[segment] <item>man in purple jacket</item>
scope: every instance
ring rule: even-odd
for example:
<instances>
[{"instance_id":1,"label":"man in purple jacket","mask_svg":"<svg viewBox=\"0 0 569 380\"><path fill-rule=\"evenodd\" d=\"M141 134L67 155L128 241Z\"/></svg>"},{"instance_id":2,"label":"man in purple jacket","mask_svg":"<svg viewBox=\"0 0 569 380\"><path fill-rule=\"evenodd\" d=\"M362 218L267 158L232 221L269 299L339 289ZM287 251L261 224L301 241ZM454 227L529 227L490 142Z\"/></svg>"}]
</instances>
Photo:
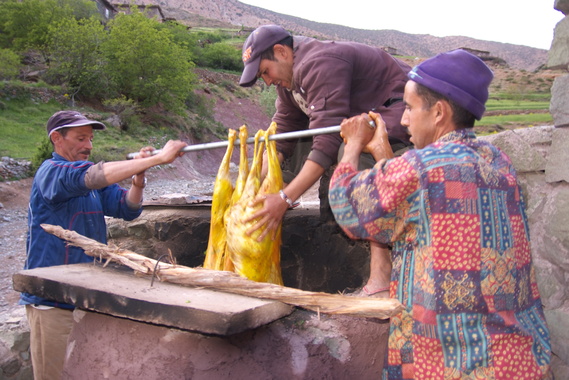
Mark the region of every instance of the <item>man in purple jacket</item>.
<instances>
[{"instance_id":1,"label":"man in purple jacket","mask_svg":"<svg viewBox=\"0 0 569 380\"><path fill-rule=\"evenodd\" d=\"M95 163L88 161L93 145L93 130L105 129L105 125L98 121L90 120L77 111L67 110L55 113L47 122L47 134L54 148L53 157L44 161L35 174L30 196L28 220L27 253L25 269L91 262L93 258L86 255L82 248L67 245L63 240L44 231L40 224L58 225L103 243L107 243L105 215L132 221L141 214L143 191L146 184L145 170L156 165L170 163L183 154L181 150L188 144L181 141L170 140L158 154L152 155L153 147L142 148L137 160ZM34 379L61 379L68 337L71 330L73 305L58 302L27 293L22 293L20 303L26 306L26 312L30 327L30 347ZM132 185L128 191L116 183L132 177Z\"/></svg>"},{"instance_id":2,"label":"man in purple jacket","mask_svg":"<svg viewBox=\"0 0 569 380\"><path fill-rule=\"evenodd\" d=\"M393 57L381 49L357 43L347 42L321 41L303 36L293 36L280 26L264 25L252 32L243 46L244 69L240 81L241 86L248 87L254 85L260 77L268 85L275 84L278 96L273 121L277 123L277 133L319 128L339 125L344 119L372 110L381 114L386 123L393 151L410 146L409 135L400 122L404 109L402 99L409 66ZM320 179L321 220L333 219L328 203L328 183L331 173L329 169L337 163L342 140L339 133L314 136L308 143L294 140L277 140L277 148L281 162L292 159L298 161L294 179L283 175L287 186L282 192L257 200L264 203L264 207L250 219L259 218L259 225L267 224L266 232L274 231L281 222L286 210L304 193ZM370 277L359 295L387 296L391 266L388 247L374 243L371 247ZM307 144L308 148L303 155L301 148Z\"/></svg>"}]
</instances>

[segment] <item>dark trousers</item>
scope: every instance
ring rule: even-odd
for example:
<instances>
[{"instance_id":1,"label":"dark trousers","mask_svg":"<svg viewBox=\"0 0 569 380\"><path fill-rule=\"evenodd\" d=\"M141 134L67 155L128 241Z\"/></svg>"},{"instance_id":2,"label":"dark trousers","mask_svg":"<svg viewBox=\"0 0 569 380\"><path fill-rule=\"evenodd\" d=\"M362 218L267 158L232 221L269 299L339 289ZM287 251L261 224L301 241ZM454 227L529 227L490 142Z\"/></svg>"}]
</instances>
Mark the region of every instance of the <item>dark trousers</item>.
<instances>
[{"instance_id":1,"label":"dark trousers","mask_svg":"<svg viewBox=\"0 0 569 380\"><path fill-rule=\"evenodd\" d=\"M282 166L283 172L283 181L288 184L296 177L302 168L311 150L312 144L312 137L300 138L294 152L290 158L284 161ZM328 192L331 178L337 165L333 165L324 172L320 179L319 189L320 211L320 219L322 223L335 222L335 220L329 204L328 196ZM362 153L360 157L360 161L358 166L358 170L362 170L371 168L376 164L371 154L366 153ZM392 149L396 157L400 155L411 148L403 143L392 143ZM341 144L338 154L338 161L340 161L343 155L344 144Z\"/></svg>"}]
</instances>

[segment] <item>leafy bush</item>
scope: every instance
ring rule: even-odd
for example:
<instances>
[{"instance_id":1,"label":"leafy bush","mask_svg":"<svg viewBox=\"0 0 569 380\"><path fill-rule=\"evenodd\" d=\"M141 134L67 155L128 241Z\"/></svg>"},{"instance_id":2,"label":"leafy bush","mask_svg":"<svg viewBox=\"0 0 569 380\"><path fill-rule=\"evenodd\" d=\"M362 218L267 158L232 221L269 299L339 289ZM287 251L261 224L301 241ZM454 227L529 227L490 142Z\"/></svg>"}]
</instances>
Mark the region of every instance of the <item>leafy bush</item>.
<instances>
[{"instance_id":1,"label":"leafy bush","mask_svg":"<svg viewBox=\"0 0 569 380\"><path fill-rule=\"evenodd\" d=\"M259 97L261 105L266 114L270 117L272 117L276 111L275 103L277 98L276 90L273 86L269 87L263 86L263 89Z\"/></svg>"},{"instance_id":2,"label":"leafy bush","mask_svg":"<svg viewBox=\"0 0 569 380\"><path fill-rule=\"evenodd\" d=\"M48 138L46 136L39 145L36 151L31 160L31 165L32 177L37 170L45 160L51 158L53 150L53 146Z\"/></svg>"},{"instance_id":3,"label":"leafy bush","mask_svg":"<svg viewBox=\"0 0 569 380\"><path fill-rule=\"evenodd\" d=\"M49 67L45 78L53 83L66 85L73 101L76 95L87 97L103 98L108 95L109 81L105 70L108 62L101 52L100 47L107 35L102 24L95 18L77 20L73 18L67 18L53 24L49 27L48 47Z\"/></svg>"},{"instance_id":4,"label":"leafy bush","mask_svg":"<svg viewBox=\"0 0 569 380\"><path fill-rule=\"evenodd\" d=\"M19 55L8 49L0 49L0 80L13 79L18 75L20 66L21 66Z\"/></svg>"},{"instance_id":5,"label":"leafy bush","mask_svg":"<svg viewBox=\"0 0 569 380\"><path fill-rule=\"evenodd\" d=\"M244 67L241 58L241 52L233 46L224 42L218 42L205 46L198 62L200 66L208 67L216 69L239 71Z\"/></svg>"},{"instance_id":6,"label":"leafy bush","mask_svg":"<svg viewBox=\"0 0 569 380\"><path fill-rule=\"evenodd\" d=\"M109 36L101 45L102 51L108 61L106 70L117 93L124 94L127 98L136 100L146 107L161 104L170 111L182 112L184 108L184 103L192 91L195 79L189 55L186 51L172 41L172 36L168 30L158 27L158 22L135 10L132 14L126 15L121 14L109 22Z\"/></svg>"},{"instance_id":7,"label":"leafy bush","mask_svg":"<svg viewBox=\"0 0 569 380\"><path fill-rule=\"evenodd\" d=\"M140 108L137 102L131 99L127 99L124 95L120 97L103 101L103 105L116 113L119 117L121 121L120 129L125 131L129 129L129 127L136 126L140 124L140 120L137 115L140 110Z\"/></svg>"},{"instance_id":8,"label":"leafy bush","mask_svg":"<svg viewBox=\"0 0 569 380\"><path fill-rule=\"evenodd\" d=\"M0 4L0 39L0 47L9 48L19 51L23 51L30 48L42 50L46 46L49 26L53 23L64 19L75 18L83 18L98 14L95 2L87 0L25 0L23 1L1 1Z\"/></svg>"}]
</instances>

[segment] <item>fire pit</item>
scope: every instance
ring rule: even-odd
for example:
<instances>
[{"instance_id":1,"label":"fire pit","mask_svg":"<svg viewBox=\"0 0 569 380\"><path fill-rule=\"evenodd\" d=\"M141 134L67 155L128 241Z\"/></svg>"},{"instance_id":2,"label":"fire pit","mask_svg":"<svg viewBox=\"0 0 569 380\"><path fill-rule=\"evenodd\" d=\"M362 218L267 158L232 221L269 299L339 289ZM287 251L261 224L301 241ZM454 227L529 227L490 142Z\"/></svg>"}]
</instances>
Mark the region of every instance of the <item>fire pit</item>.
<instances>
[{"instance_id":1,"label":"fire pit","mask_svg":"<svg viewBox=\"0 0 569 380\"><path fill-rule=\"evenodd\" d=\"M387 320L324 314L294 307L277 302L163 283L152 284L146 279L120 268L91 265L43 268L15 275L14 282L16 290L30 290L74 303L77 307L65 369L67 378L155 378L198 379L247 378L266 379L295 378L369 378L379 376L385 353L389 325ZM310 291L336 293L360 286L366 278L368 267L368 250L365 243L351 241L333 224L324 224L319 221L319 209L302 208L288 211L283 222L282 269L285 286ZM147 205L141 217L132 222L108 220L111 243L155 259L170 252L179 264L191 267L200 266L203 262L208 236L210 212L207 202L187 203L166 205L160 204Z\"/></svg>"}]
</instances>

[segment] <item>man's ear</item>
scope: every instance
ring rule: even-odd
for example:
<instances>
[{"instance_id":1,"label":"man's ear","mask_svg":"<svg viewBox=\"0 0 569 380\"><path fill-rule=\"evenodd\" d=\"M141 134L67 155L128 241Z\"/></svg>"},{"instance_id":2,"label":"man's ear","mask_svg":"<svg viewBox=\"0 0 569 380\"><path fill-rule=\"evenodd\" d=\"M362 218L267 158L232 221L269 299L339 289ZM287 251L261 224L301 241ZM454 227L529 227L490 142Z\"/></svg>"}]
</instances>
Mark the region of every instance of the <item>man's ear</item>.
<instances>
[{"instance_id":1,"label":"man's ear","mask_svg":"<svg viewBox=\"0 0 569 380\"><path fill-rule=\"evenodd\" d=\"M275 57L282 58L286 58L288 54L288 52L285 46L281 44L276 44L273 46L273 50Z\"/></svg>"},{"instance_id":2,"label":"man's ear","mask_svg":"<svg viewBox=\"0 0 569 380\"><path fill-rule=\"evenodd\" d=\"M61 140L63 136L57 131L55 131L51 133L51 137L50 135L49 138L53 144L60 141Z\"/></svg>"},{"instance_id":3,"label":"man's ear","mask_svg":"<svg viewBox=\"0 0 569 380\"><path fill-rule=\"evenodd\" d=\"M438 100L433 107L433 109L435 113L436 120L439 121L445 119L450 119L452 116L452 109L450 105L447 101L439 100Z\"/></svg>"}]
</instances>

